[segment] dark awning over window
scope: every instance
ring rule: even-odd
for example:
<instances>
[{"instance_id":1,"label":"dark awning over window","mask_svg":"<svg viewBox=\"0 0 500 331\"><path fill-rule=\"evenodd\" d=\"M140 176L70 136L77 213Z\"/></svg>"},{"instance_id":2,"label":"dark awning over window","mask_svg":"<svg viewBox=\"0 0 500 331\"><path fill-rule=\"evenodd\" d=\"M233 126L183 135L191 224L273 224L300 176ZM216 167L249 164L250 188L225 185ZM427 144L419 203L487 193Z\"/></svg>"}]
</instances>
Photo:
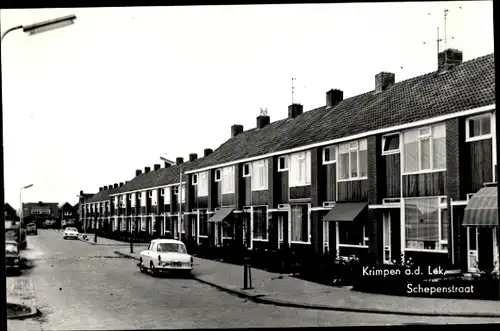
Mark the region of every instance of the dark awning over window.
<instances>
[{"instance_id":1,"label":"dark awning over window","mask_svg":"<svg viewBox=\"0 0 500 331\"><path fill-rule=\"evenodd\" d=\"M481 189L475 194L472 197L469 201L464 211L463 226L488 227L499 226L498 215L497 190L496 185L491 187L485 187Z\"/></svg>"},{"instance_id":2,"label":"dark awning over window","mask_svg":"<svg viewBox=\"0 0 500 331\"><path fill-rule=\"evenodd\" d=\"M222 207L216 212L214 216L213 216L207 221L210 222L220 222L224 220L226 218L233 212L234 208L230 207Z\"/></svg>"},{"instance_id":3,"label":"dark awning over window","mask_svg":"<svg viewBox=\"0 0 500 331\"><path fill-rule=\"evenodd\" d=\"M323 217L322 221L355 221L358 216L367 208L368 204L364 202L352 202L350 203L338 203Z\"/></svg>"}]
</instances>

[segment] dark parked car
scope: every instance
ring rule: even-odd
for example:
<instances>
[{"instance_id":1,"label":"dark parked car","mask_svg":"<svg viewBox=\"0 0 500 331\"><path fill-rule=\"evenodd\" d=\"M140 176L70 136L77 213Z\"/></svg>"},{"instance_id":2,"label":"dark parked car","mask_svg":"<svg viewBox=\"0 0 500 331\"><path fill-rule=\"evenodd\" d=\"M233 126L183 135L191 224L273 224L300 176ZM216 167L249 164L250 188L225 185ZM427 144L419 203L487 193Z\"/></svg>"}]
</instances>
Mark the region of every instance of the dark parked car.
<instances>
[{"instance_id":1,"label":"dark parked car","mask_svg":"<svg viewBox=\"0 0 500 331\"><path fill-rule=\"evenodd\" d=\"M37 233L37 228L35 223L29 223L26 228L26 232L28 235L32 234L37 235L38 231Z\"/></svg>"},{"instance_id":2,"label":"dark parked car","mask_svg":"<svg viewBox=\"0 0 500 331\"><path fill-rule=\"evenodd\" d=\"M16 275L20 275L21 271L21 261L19 249L18 244L16 241L8 240L6 240L5 245L6 267L6 271L8 272L10 271L16 274Z\"/></svg>"}]
</instances>

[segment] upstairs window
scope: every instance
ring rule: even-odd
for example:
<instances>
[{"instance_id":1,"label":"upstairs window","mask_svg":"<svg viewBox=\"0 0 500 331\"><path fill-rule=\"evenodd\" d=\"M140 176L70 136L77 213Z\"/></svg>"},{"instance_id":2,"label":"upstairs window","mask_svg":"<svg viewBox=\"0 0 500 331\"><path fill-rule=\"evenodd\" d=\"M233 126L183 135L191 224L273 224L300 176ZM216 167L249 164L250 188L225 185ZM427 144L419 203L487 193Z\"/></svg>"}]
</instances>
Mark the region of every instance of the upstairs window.
<instances>
[{"instance_id":1,"label":"upstairs window","mask_svg":"<svg viewBox=\"0 0 500 331\"><path fill-rule=\"evenodd\" d=\"M267 159L256 161L252 163L252 171L253 175L251 179L251 191L266 190L268 189L268 163Z\"/></svg>"},{"instance_id":2,"label":"upstairs window","mask_svg":"<svg viewBox=\"0 0 500 331\"><path fill-rule=\"evenodd\" d=\"M396 134L392 134L386 135L382 137L382 155L384 155L395 154L400 152L400 135L401 134L397 133Z\"/></svg>"},{"instance_id":3,"label":"upstairs window","mask_svg":"<svg viewBox=\"0 0 500 331\"><path fill-rule=\"evenodd\" d=\"M148 197L151 198L153 197L153 191L151 190L149 191L148 192Z\"/></svg>"},{"instance_id":4,"label":"upstairs window","mask_svg":"<svg viewBox=\"0 0 500 331\"><path fill-rule=\"evenodd\" d=\"M328 164L335 163L336 161L336 146L329 146L324 148L323 149L323 164Z\"/></svg>"},{"instance_id":5,"label":"upstairs window","mask_svg":"<svg viewBox=\"0 0 500 331\"><path fill-rule=\"evenodd\" d=\"M367 178L368 163L367 156L367 139L361 140L339 145L338 150L339 157L338 160L338 176L339 180L358 180Z\"/></svg>"},{"instance_id":6,"label":"upstairs window","mask_svg":"<svg viewBox=\"0 0 500 331\"><path fill-rule=\"evenodd\" d=\"M287 156L282 156L278 158L278 172L288 171L288 165L289 157Z\"/></svg>"},{"instance_id":7,"label":"upstairs window","mask_svg":"<svg viewBox=\"0 0 500 331\"><path fill-rule=\"evenodd\" d=\"M160 196L163 197L164 197L165 193L165 189L163 188L161 189L160 190Z\"/></svg>"},{"instance_id":8,"label":"upstairs window","mask_svg":"<svg viewBox=\"0 0 500 331\"><path fill-rule=\"evenodd\" d=\"M446 171L446 129L444 124L441 124L430 127L426 127L404 132L403 136L404 144L404 153L403 157L405 173L415 173L425 171Z\"/></svg>"},{"instance_id":9,"label":"upstairs window","mask_svg":"<svg viewBox=\"0 0 500 331\"><path fill-rule=\"evenodd\" d=\"M192 185L197 185L198 183L198 176L197 174L193 174L192 177Z\"/></svg>"},{"instance_id":10,"label":"upstairs window","mask_svg":"<svg viewBox=\"0 0 500 331\"><path fill-rule=\"evenodd\" d=\"M229 166L231 167L226 167L222 169L222 194L233 194L235 190L235 175L234 166Z\"/></svg>"},{"instance_id":11,"label":"upstairs window","mask_svg":"<svg viewBox=\"0 0 500 331\"><path fill-rule=\"evenodd\" d=\"M198 197L204 197L208 196L208 172L203 172L198 174L197 194Z\"/></svg>"},{"instance_id":12,"label":"upstairs window","mask_svg":"<svg viewBox=\"0 0 500 331\"><path fill-rule=\"evenodd\" d=\"M295 187L311 185L311 151L305 151L290 155L289 174L289 187Z\"/></svg>"},{"instance_id":13,"label":"upstairs window","mask_svg":"<svg viewBox=\"0 0 500 331\"><path fill-rule=\"evenodd\" d=\"M215 176L214 174L215 180L215 182L217 182L221 181L222 178L221 173L221 169L217 169L216 171L215 169Z\"/></svg>"},{"instance_id":14,"label":"upstairs window","mask_svg":"<svg viewBox=\"0 0 500 331\"><path fill-rule=\"evenodd\" d=\"M243 173L242 177L250 177L251 175L251 164L249 163L247 163L243 165Z\"/></svg>"},{"instance_id":15,"label":"upstairs window","mask_svg":"<svg viewBox=\"0 0 500 331\"><path fill-rule=\"evenodd\" d=\"M164 205L169 205L171 203L170 188L168 187L164 189Z\"/></svg>"},{"instance_id":16,"label":"upstairs window","mask_svg":"<svg viewBox=\"0 0 500 331\"><path fill-rule=\"evenodd\" d=\"M491 130L491 114L484 114L477 116L471 117L466 120L466 141L473 141L485 139L488 139L492 137Z\"/></svg>"}]
</instances>

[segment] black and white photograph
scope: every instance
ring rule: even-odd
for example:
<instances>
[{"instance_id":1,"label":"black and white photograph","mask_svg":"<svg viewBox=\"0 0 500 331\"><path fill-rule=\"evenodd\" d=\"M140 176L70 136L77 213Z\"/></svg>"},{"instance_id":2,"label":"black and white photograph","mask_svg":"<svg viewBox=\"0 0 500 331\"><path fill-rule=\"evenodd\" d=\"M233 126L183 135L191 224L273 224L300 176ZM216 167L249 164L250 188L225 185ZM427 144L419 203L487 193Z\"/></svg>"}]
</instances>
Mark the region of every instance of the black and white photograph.
<instances>
[{"instance_id":1,"label":"black and white photograph","mask_svg":"<svg viewBox=\"0 0 500 331\"><path fill-rule=\"evenodd\" d=\"M500 228L498 214L496 104L493 13L493 1L425 1L421 2L361 2L269 4L35 8L0 9L5 250L6 320L1 328L11 331L74 330L229 329L259 328L500 324Z\"/></svg>"}]
</instances>

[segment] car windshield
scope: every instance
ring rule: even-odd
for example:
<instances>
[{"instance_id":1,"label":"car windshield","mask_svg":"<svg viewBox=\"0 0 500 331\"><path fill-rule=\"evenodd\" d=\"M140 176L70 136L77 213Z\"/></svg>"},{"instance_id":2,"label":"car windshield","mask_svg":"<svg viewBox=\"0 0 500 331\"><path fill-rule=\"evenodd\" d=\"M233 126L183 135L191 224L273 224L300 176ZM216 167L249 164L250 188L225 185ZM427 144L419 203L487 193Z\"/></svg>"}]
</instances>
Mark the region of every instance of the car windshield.
<instances>
[{"instance_id":1,"label":"car windshield","mask_svg":"<svg viewBox=\"0 0 500 331\"><path fill-rule=\"evenodd\" d=\"M77 231L77 229L73 227L69 227L65 229L67 230L66 231L78 232Z\"/></svg>"},{"instance_id":2,"label":"car windshield","mask_svg":"<svg viewBox=\"0 0 500 331\"><path fill-rule=\"evenodd\" d=\"M16 244L10 243L6 243L6 248L5 252L8 253L18 253L18 246Z\"/></svg>"},{"instance_id":3,"label":"car windshield","mask_svg":"<svg viewBox=\"0 0 500 331\"><path fill-rule=\"evenodd\" d=\"M173 252L186 254L187 252L185 247L183 244L175 243L159 243L157 247L157 251L160 252Z\"/></svg>"}]
</instances>

